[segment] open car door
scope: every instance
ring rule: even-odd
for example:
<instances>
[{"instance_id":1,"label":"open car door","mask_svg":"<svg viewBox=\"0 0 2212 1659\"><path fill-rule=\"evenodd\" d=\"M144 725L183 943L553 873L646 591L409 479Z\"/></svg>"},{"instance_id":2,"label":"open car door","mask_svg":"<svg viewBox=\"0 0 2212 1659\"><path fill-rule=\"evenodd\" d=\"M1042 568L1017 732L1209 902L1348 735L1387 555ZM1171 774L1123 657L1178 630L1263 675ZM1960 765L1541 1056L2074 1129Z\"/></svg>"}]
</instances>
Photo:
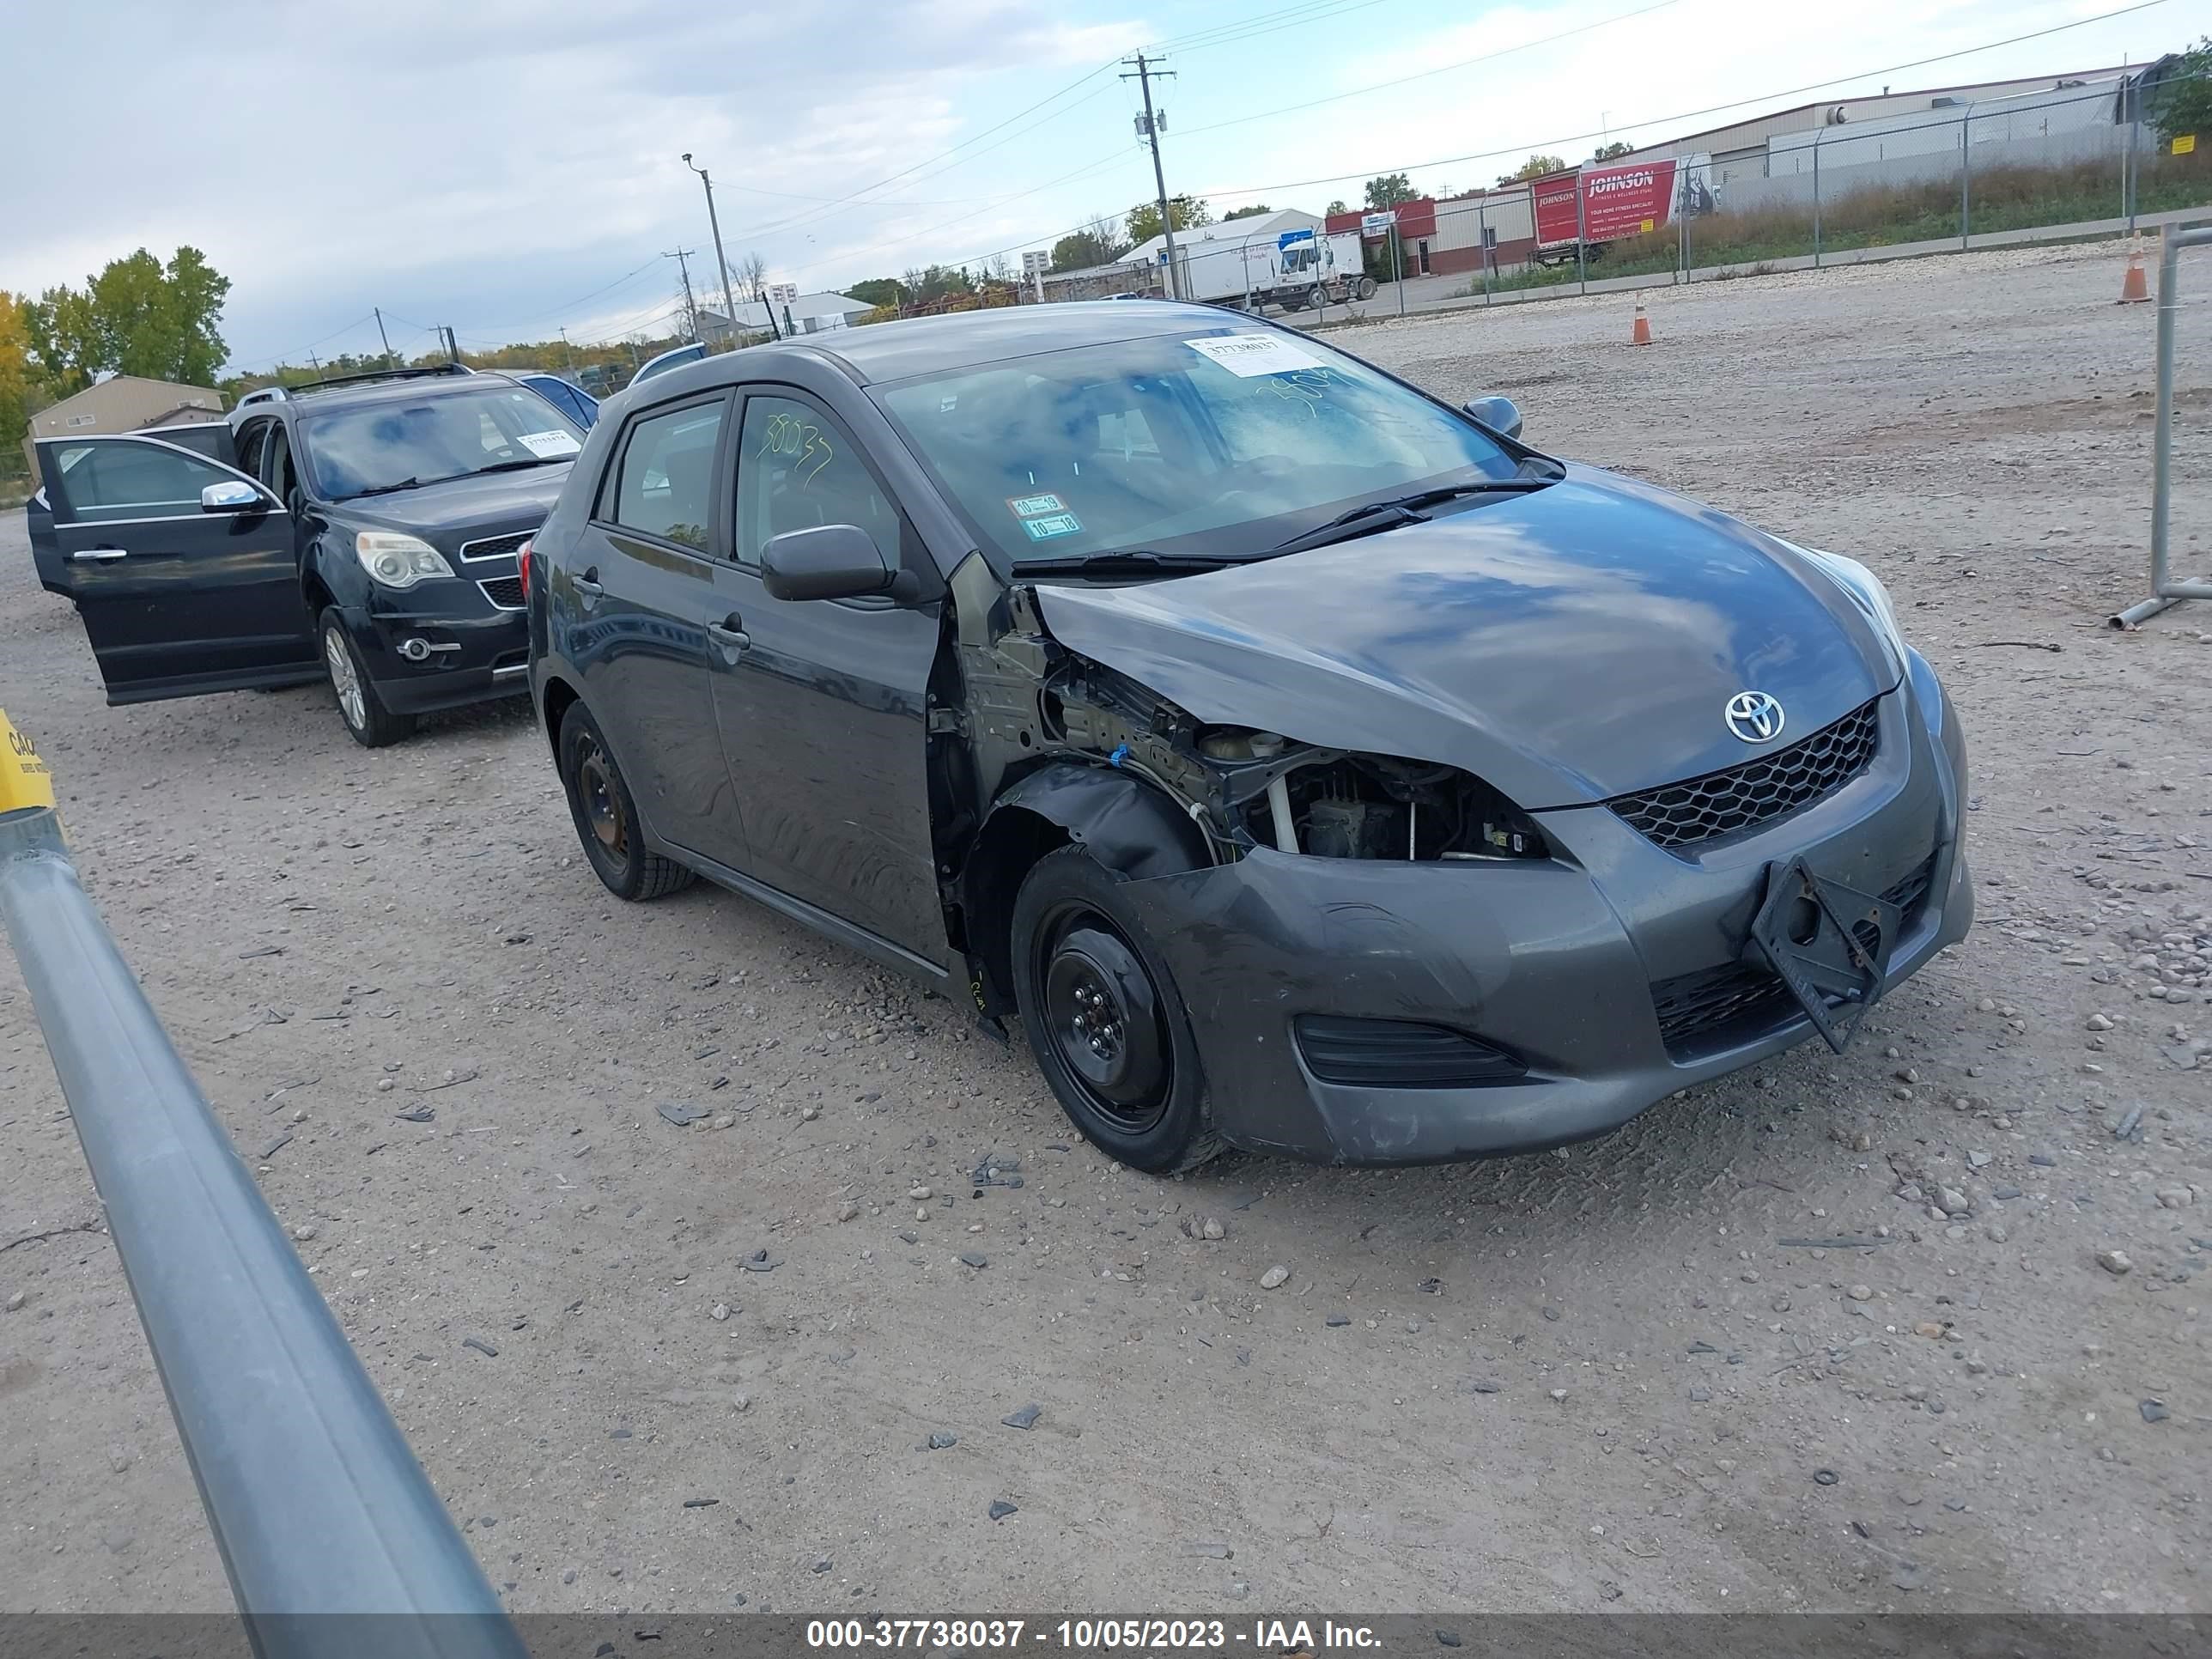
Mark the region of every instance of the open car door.
<instances>
[{"instance_id":1,"label":"open car door","mask_svg":"<svg viewBox=\"0 0 2212 1659\"><path fill-rule=\"evenodd\" d=\"M143 434L47 438L36 445L53 527L60 588L76 605L112 705L307 681L321 672L297 572L292 519L274 495L244 473L176 443Z\"/></svg>"}]
</instances>

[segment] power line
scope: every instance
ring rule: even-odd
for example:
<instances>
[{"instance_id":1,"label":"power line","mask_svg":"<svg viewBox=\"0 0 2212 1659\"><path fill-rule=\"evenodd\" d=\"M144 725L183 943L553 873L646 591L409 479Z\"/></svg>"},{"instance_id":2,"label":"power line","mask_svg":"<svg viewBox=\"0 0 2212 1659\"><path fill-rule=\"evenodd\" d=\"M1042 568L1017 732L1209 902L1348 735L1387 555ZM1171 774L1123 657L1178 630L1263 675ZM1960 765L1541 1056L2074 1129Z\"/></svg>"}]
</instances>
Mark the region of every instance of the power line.
<instances>
[{"instance_id":1,"label":"power line","mask_svg":"<svg viewBox=\"0 0 2212 1659\"><path fill-rule=\"evenodd\" d=\"M1382 0L1310 0L1310 3L1285 8L1155 42L1152 51L1187 52L1203 51L1286 29L1307 26L1382 3Z\"/></svg>"},{"instance_id":2,"label":"power line","mask_svg":"<svg viewBox=\"0 0 2212 1659\"><path fill-rule=\"evenodd\" d=\"M1684 0L1659 0L1634 10L1597 20L1553 34L1408 75L1316 98L1302 98L1295 103L1184 130L1184 137L1290 114L1299 114L1316 107L1371 94L1492 62L1658 12L1682 3Z\"/></svg>"},{"instance_id":3,"label":"power line","mask_svg":"<svg viewBox=\"0 0 2212 1659\"><path fill-rule=\"evenodd\" d=\"M1850 82L1996 50L2166 4L2169 0L2137 0L2137 3L2005 39L1897 64L1854 72L1792 88L1776 90L1694 110L1611 124L1607 127L1501 146L1492 150L1419 161L1370 166L1344 173L1246 187L1214 187L1205 193L1228 198L1264 195L1273 191L1340 183L1382 172L1420 170L1490 159L1525 150L1540 150L1547 146L1576 143L1612 131L1662 125L1833 88Z\"/></svg>"}]
</instances>

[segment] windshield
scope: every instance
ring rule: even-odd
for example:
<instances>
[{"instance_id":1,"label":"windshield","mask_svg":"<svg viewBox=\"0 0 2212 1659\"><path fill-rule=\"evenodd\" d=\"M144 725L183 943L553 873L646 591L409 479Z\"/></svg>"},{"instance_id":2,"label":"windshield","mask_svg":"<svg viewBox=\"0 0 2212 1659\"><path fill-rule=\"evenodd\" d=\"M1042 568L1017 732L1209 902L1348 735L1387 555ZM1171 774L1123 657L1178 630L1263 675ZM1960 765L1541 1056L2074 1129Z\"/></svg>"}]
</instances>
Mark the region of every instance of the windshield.
<instances>
[{"instance_id":1,"label":"windshield","mask_svg":"<svg viewBox=\"0 0 2212 1659\"><path fill-rule=\"evenodd\" d=\"M437 392L408 399L381 401L315 416L302 425L309 471L323 497L339 499L403 485L444 480L504 466L570 460L581 448L582 433L576 424L538 394L510 383L501 387Z\"/></svg>"},{"instance_id":2,"label":"windshield","mask_svg":"<svg viewBox=\"0 0 2212 1659\"><path fill-rule=\"evenodd\" d=\"M1015 562L1131 548L1237 556L1266 551L1362 502L1434 486L1514 477L1518 459L1465 421L1339 352L1285 334L1224 330L1080 347L889 384L876 395L982 543Z\"/></svg>"}]
</instances>

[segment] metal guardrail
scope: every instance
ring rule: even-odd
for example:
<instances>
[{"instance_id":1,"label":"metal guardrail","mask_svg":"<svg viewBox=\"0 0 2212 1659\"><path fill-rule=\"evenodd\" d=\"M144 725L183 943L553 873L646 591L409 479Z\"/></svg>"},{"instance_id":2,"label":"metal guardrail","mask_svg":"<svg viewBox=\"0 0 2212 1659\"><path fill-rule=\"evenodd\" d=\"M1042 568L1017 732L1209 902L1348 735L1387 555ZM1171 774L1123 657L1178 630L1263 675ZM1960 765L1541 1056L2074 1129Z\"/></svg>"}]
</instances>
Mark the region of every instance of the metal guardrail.
<instances>
[{"instance_id":1,"label":"metal guardrail","mask_svg":"<svg viewBox=\"0 0 2212 1659\"><path fill-rule=\"evenodd\" d=\"M255 1650L266 1659L350 1659L400 1652L465 1659L524 1659L526 1649L356 1354L105 927L68 856L42 762L0 714L0 910L88 1164L217 1547Z\"/></svg>"},{"instance_id":2,"label":"metal guardrail","mask_svg":"<svg viewBox=\"0 0 2212 1659\"><path fill-rule=\"evenodd\" d=\"M2169 564L2170 484L2173 399L2173 357L2179 256L2185 249L2212 245L2212 223L2167 227L2161 232L2156 319L2156 402L2150 564L2152 597L2115 614L2108 619L2113 628L2130 629L2183 599L2212 599L2212 577L2178 581L2172 577Z\"/></svg>"}]
</instances>

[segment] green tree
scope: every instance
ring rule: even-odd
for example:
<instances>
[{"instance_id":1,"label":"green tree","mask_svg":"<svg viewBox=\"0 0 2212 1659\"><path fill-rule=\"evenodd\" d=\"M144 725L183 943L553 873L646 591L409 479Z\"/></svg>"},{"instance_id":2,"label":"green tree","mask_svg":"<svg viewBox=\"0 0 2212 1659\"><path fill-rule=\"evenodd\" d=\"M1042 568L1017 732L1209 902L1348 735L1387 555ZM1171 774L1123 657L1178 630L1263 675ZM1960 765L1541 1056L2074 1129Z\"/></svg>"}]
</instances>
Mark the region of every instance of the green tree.
<instances>
[{"instance_id":1,"label":"green tree","mask_svg":"<svg viewBox=\"0 0 2212 1659\"><path fill-rule=\"evenodd\" d=\"M1593 161L1600 162L1610 161L1630 153L1634 147L1625 141L1613 141L1601 144L1594 153Z\"/></svg>"},{"instance_id":2,"label":"green tree","mask_svg":"<svg viewBox=\"0 0 2212 1659\"><path fill-rule=\"evenodd\" d=\"M2178 135L2212 133L2212 36L2201 38L2198 46L2179 54L2176 63L2149 95L2146 112L2160 136L2169 143Z\"/></svg>"},{"instance_id":3,"label":"green tree","mask_svg":"<svg viewBox=\"0 0 2212 1659\"><path fill-rule=\"evenodd\" d=\"M905 296L905 289L895 277L883 277L866 280L849 286L842 290L849 297L878 307L900 303Z\"/></svg>"},{"instance_id":4,"label":"green tree","mask_svg":"<svg viewBox=\"0 0 2212 1659\"><path fill-rule=\"evenodd\" d=\"M1500 176L1498 181L1500 186L1524 181L1565 170L1568 165L1563 157L1543 154L1533 154L1515 171Z\"/></svg>"},{"instance_id":5,"label":"green tree","mask_svg":"<svg viewBox=\"0 0 2212 1659\"><path fill-rule=\"evenodd\" d=\"M1341 198L1333 199L1325 209L1325 215L1334 216L1344 213L1349 210L1347 203Z\"/></svg>"},{"instance_id":6,"label":"green tree","mask_svg":"<svg viewBox=\"0 0 2212 1659\"><path fill-rule=\"evenodd\" d=\"M1379 176L1366 182L1364 201L1368 210L1379 211L1393 208L1417 198L1418 195L1405 173L1401 172Z\"/></svg>"},{"instance_id":7,"label":"green tree","mask_svg":"<svg viewBox=\"0 0 2212 1659\"><path fill-rule=\"evenodd\" d=\"M1132 246L1139 246L1163 234L1158 204L1148 202L1135 205L1126 216L1127 232ZM1184 195L1169 198L1171 228L1178 231L1213 223L1211 209L1204 200Z\"/></svg>"},{"instance_id":8,"label":"green tree","mask_svg":"<svg viewBox=\"0 0 2212 1659\"><path fill-rule=\"evenodd\" d=\"M931 264L924 269L916 287L918 298L925 301L936 299L955 293L965 294L972 291L975 285L963 268Z\"/></svg>"},{"instance_id":9,"label":"green tree","mask_svg":"<svg viewBox=\"0 0 2212 1659\"><path fill-rule=\"evenodd\" d=\"M42 376L56 398L70 396L88 386L105 366L104 349L89 295L63 285L46 290L38 301L27 307L26 319L32 354Z\"/></svg>"},{"instance_id":10,"label":"green tree","mask_svg":"<svg viewBox=\"0 0 2212 1659\"><path fill-rule=\"evenodd\" d=\"M1222 222L1227 222L1249 217L1267 215L1274 210L1266 204L1256 204L1232 210L1223 216Z\"/></svg>"}]
</instances>

